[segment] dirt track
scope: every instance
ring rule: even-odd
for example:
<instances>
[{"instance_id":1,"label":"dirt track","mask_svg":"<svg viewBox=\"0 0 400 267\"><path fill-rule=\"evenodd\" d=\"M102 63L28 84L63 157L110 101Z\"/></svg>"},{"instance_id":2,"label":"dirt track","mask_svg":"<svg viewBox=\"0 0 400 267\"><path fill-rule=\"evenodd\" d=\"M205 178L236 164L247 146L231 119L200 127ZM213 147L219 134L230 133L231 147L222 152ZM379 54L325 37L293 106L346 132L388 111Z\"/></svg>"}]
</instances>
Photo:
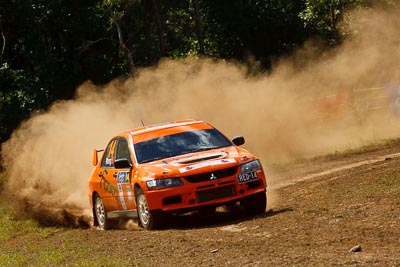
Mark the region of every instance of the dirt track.
<instances>
[{"instance_id":1,"label":"dirt track","mask_svg":"<svg viewBox=\"0 0 400 267\"><path fill-rule=\"evenodd\" d=\"M267 212L259 217L248 217L240 207L236 206L229 210L219 209L216 214L207 216L196 213L169 218L168 227L158 231L144 231L131 221L124 230L101 231L94 229L63 229L48 237L36 241L36 246L61 248L67 244L76 244L77 249L83 246L95 257L110 257L122 260L124 265L143 266L256 266L316 265L321 266L331 265L400 266L400 201L398 197L400 193L400 158L397 154L400 150L400 141L375 150L364 153L353 153L323 157L288 165L265 166L269 177L269 202ZM24 237L17 237L9 242L9 246L24 247ZM80 262L79 253L69 252L68 263ZM348 252L355 245L361 245L361 252Z\"/></svg>"}]
</instances>

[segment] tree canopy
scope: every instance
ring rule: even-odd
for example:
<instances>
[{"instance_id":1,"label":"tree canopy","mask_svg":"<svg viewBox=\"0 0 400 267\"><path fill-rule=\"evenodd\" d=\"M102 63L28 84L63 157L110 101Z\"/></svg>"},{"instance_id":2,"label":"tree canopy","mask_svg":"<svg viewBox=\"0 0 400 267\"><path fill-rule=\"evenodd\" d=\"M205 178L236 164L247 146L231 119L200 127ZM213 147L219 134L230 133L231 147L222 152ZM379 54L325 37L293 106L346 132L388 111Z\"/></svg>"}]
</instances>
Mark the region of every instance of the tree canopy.
<instances>
[{"instance_id":1,"label":"tree canopy","mask_svg":"<svg viewBox=\"0 0 400 267\"><path fill-rule=\"evenodd\" d=\"M313 35L319 35L333 45L341 39L338 24L347 8L360 8L372 5L367 0L222 0L218 1L206 0L74 0L70 1L52 0L34 0L28 1L0 0L0 142L6 140L21 121L29 117L30 113L35 110L45 109L56 100L73 98L77 85L89 79L96 84L103 84L121 75L133 75L137 68L154 65L163 57L176 58L197 55L215 58L232 59L248 63L250 59L263 69L269 69L273 58L289 54L298 46ZM383 1L389 5L396 5L388 1Z\"/></svg>"}]
</instances>

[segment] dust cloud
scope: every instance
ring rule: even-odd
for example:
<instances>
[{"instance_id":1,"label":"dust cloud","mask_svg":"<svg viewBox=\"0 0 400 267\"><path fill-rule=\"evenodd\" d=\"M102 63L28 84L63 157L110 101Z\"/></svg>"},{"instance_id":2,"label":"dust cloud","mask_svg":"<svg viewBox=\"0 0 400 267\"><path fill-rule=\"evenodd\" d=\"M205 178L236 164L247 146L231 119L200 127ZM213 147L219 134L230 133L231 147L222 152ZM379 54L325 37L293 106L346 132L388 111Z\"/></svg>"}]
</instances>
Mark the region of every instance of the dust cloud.
<instances>
[{"instance_id":1,"label":"dust cloud","mask_svg":"<svg viewBox=\"0 0 400 267\"><path fill-rule=\"evenodd\" d=\"M48 111L34 115L13 133L12 137L3 147L3 156L9 177L6 188L12 201L27 213L42 221L53 221L77 226L88 225L90 214L87 188L91 169L92 148L104 148L110 137L118 132L141 126L141 119L146 124L192 118L208 121L230 137L241 135L247 137L245 147L261 158L267 168L270 163L286 161L301 157L309 157L354 147L388 138L400 136L400 125L390 106L386 86L400 81L400 13L392 11L377 12L369 10L353 16L354 27L347 31L355 33L346 38L342 46L331 49L322 48L313 41L308 42L292 56L275 63L272 73L249 76L245 67L237 63L220 60L189 58L178 60L163 60L155 67L141 69L136 77L116 79L105 86L96 86L89 82L80 85L74 100L56 102Z\"/></svg>"}]
</instances>

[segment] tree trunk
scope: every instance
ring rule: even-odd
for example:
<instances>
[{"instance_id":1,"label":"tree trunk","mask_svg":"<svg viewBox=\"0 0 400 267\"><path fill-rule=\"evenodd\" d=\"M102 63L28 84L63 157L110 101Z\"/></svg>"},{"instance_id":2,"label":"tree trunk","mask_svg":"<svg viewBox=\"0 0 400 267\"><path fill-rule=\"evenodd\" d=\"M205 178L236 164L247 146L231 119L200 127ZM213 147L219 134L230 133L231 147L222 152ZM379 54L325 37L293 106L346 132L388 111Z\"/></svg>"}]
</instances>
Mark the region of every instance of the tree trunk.
<instances>
[{"instance_id":1,"label":"tree trunk","mask_svg":"<svg viewBox=\"0 0 400 267\"><path fill-rule=\"evenodd\" d=\"M3 57L5 52L6 44L6 38L5 34L3 30L2 23L2 22L0 19L0 29L2 40L2 47L0 53L0 65L3 61ZM0 18L1 19L1 16Z\"/></svg>"},{"instance_id":2,"label":"tree trunk","mask_svg":"<svg viewBox=\"0 0 400 267\"><path fill-rule=\"evenodd\" d=\"M204 40L202 30L202 20L200 14L199 5L198 0L194 0L192 1L194 9L194 13L196 28L196 32L199 44L199 54L204 55Z\"/></svg>"},{"instance_id":3,"label":"tree trunk","mask_svg":"<svg viewBox=\"0 0 400 267\"><path fill-rule=\"evenodd\" d=\"M161 19L158 6L157 0L152 0L154 12L156 19L158 34L160 50L161 56L163 57L167 56L166 45L165 46L164 34Z\"/></svg>"},{"instance_id":4,"label":"tree trunk","mask_svg":"<svg viewBox=\"0 0 400 267\"><path fill-rule=\"evenodd\" d=\"M142 1L143 13L143 18L142 22L143 26L143 31L145 42L146 45L150 44L150 40L149 23L149 19L151 12L152 4L148 1Z\"/></svg>"},{"instance_id":5,"label":"tree trunk","mask_svg":"<svg viewBox=\"0 0 400 267\"><path fill-rule=\"evenodd\" d=\"M113 22L117 30L119 42L120 47L123 49L127 57L130 67L130 72L134 74L135 72L136 74L136 68L133 59L132 55L132 51L127 47L124 41L122 31L119 23L115 18L111 9L110 6L107 6L109 12Z\"/></svg>"}]
</instances>

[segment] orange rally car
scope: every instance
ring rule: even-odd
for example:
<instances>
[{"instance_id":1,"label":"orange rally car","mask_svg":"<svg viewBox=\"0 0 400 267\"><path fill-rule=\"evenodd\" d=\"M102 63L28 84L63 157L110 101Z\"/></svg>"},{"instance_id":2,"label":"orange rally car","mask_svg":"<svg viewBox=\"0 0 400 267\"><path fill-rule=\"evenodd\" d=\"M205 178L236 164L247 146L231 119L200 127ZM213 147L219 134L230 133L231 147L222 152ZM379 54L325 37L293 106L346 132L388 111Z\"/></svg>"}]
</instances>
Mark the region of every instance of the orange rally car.
<instances>
[{"instance_id":1,"label":"orange rally car","mask_svg":"<svg viewBox=\"0 0 400 267\"><path fill-rule=\"evenodd\" d=\"M93 157L94 168L89 181L89 200L93 211L94 225L102 229L109 229L113 219L124 217L138 217L139 224L146 229L156 229L162 225L164 213L183 213L195 210L214 209L218 206L234 204L239 202L249 214L253 215L265 212L267 203L266 190L266 179L260 161L245 149L238 147L246 142L243 137L235 137L231 141L211 125L203 121L191 120L185 120L164 124L154 125L123 132L113 137L105 149L99 162L98 157L98 150L94 150Z\"/></svg>"}]
</instances>

